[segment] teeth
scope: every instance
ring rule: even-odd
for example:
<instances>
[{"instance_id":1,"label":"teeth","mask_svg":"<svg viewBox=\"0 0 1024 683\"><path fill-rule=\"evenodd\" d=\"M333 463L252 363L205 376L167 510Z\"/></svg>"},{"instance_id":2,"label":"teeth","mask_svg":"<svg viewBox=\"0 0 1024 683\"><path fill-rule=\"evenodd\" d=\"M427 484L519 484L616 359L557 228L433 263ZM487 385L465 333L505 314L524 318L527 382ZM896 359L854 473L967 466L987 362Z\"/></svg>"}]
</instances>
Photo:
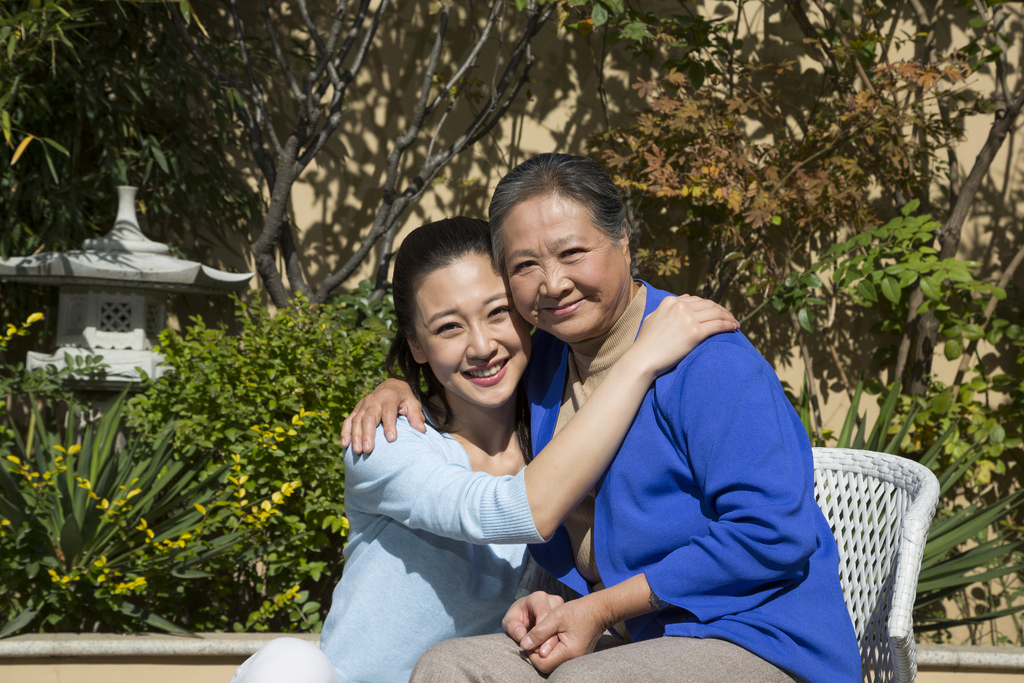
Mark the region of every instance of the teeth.
<instances>
[{"instance_id":1,"label":"teeth","mask_svg":"<svg viewBox=\"0 0 1024 683\"><path fill-rule=\"evenodd\" d=\"M485 369L477 370L470 370L465 372L470 376L477 378L484 378L492 376L501 370L501 368L505 365L505 361Z\"/></svg>"}]
</instances>

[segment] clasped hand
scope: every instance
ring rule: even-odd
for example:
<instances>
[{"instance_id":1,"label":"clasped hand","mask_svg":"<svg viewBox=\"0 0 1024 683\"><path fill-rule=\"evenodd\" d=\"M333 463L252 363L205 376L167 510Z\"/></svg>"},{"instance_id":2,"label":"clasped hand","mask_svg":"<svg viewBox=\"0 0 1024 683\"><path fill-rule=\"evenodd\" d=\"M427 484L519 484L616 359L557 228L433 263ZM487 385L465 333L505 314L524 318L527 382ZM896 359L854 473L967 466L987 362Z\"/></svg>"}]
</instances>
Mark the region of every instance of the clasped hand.
<instances>
[{"instance_id":1,"label":"clasped hand","mask_svg":"<svg viewBox=\"0 0 1024 683\"><path fill-rule=\"evenodd\" d=\"M592 652L606 627L596 614L588 606L588 600L578 599L565 603L561 597L541 592L536 592L513 603L504 617L502 624L507 634L520 644L537 670L546 674L553 671L564 662Z\"/></svg>"}]
</instances>

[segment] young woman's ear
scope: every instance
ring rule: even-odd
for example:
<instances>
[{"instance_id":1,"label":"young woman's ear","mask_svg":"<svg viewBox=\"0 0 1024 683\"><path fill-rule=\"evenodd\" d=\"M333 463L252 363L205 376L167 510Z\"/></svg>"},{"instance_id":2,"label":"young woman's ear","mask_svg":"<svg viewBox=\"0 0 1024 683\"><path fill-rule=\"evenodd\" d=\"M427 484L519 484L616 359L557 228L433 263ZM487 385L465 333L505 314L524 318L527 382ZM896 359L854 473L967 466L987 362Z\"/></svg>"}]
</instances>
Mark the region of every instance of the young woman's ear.
<instances>
[{"instance_id":1,"label":"young woman's ear","mask_svg":"<svg viewBox=\"0 0 1024 683\"><path fill-rule=\"evenodd\" d=\"M419 364L425 364L429 361L416 340L412 337L408 337L407 342L415 362Z\"/></svg>"}]
</instances>

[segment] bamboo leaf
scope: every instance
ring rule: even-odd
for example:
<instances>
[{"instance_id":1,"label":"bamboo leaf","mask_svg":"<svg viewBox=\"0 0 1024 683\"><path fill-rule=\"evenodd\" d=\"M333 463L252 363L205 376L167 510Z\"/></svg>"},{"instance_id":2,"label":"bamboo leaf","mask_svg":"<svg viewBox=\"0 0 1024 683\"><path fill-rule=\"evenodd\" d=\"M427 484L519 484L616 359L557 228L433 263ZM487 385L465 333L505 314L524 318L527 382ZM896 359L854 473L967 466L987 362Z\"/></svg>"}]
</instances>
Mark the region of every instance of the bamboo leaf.
<instances>
[{"instance_id":1,"label":"bamboo leaf","mask_svg":"<svg viewBox=\"0 0 1024 683\"><path fill-rule=\"evenodd\" d=\"M32 135L27 135L19 144L14 153L10 165L13 166L20 158L27 147L34 138Z\"/></svg>"}]
</instances>

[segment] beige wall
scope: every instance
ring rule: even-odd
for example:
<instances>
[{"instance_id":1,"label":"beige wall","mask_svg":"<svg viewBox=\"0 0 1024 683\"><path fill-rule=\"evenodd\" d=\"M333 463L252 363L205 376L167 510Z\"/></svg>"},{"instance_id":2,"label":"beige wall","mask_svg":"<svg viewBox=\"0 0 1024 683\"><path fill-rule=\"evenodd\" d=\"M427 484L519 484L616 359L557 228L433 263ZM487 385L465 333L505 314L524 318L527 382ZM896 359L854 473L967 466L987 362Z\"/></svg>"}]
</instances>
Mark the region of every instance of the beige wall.
<instances>
[{"instance_id":1,"label":"beige wall","mask_svg":"<svg viewBox=\"0 0 1024 683\"><path fill-rule=\"evenodd\" d=\"M344 121L335 138L303 175L292 195L292 214L306 272L314 286L346 260L368 229L380 201L385 158L397 133L405 127L419 88L416 58L425 48L424 22L429 22L418 3L401 3L395 13L396 21L381 32L378 41L383 49L372 54L368 67L352 87ZM550 22L534 41L535 61L528 98L522 95L492 135L457 158L443 171L452 181L432 186L405 215L396 246L407 232L421 223L456 214L485 216L489 195L498 179L515 164L535 154L553 150L587 155L587 141L606 128L592 49L599 49L598 38L559 34ZM981 277L995 278L1021 243L1024 214L1024 162L1019 134L1006 140L978 197L961 244L961 257L979 261ZM806 56L792 18L783 2L745 3L740 25L752 59L797 58L803 70L818 71L820 67ZM784 381L799 389L804 369L787 322L769 311L745 328ZM642 103L630 87L637 77L652 75L647 61L613 48L606 61L605 80L611 125L627 125ZM826 404L822 407L825 425L838 429L849 405L830 356L823 350L815 350L814 363ZM964 175L986 139L991 116L974 117L958 149ZM236 247L194 244L212 260L242 268L254 268L243 238ZM193 296L177 302L175 326L192 313L227 317L223 303ZM872 373L869 349L841 345L839 350L851 381ZM839 311L835 324L853 335L874 321L854 309ZM696 291L700 284L699 272L684 272L677 277L655 283L676 291ZM292 108L285 92L270 93L277 126L283 126ZM1021 87L1022 54L1019 40L1010 53L1010 87ZM971 77L972 88L984 94L992 92L992 68ZM1010 16L1007 28L1011 33L1022 34L1020 7L1004 4ZM963 36L943 26L939 42L941 50L964 42ZM950 382L957 368L940 356L934 366L939 379ZM208 27L217 24L215 4L195 4ZM425 148L425 144L413 147L404 166L410 178ZM347 283L350 287L373 272L371 260ZM489 74L493 55L485 54L475 75ZM459 116L455 114L441 140L458 131ZM457 47L466 29L455 26L449 34ZM728 302L743 316L747 304L739 298ZM257 15L243 17L251 27L259 26ZM913 29L903 16L898 30ZM1024 287L1023 268L1014 281ZM874 411L874 400L868 399L864 408ZM240 154L240 167L245 168L246 154ZM728 12L736 5L725 3L721 9ZM247 227L254 236L259 226Z\"/></svg>"}]
</instances>

